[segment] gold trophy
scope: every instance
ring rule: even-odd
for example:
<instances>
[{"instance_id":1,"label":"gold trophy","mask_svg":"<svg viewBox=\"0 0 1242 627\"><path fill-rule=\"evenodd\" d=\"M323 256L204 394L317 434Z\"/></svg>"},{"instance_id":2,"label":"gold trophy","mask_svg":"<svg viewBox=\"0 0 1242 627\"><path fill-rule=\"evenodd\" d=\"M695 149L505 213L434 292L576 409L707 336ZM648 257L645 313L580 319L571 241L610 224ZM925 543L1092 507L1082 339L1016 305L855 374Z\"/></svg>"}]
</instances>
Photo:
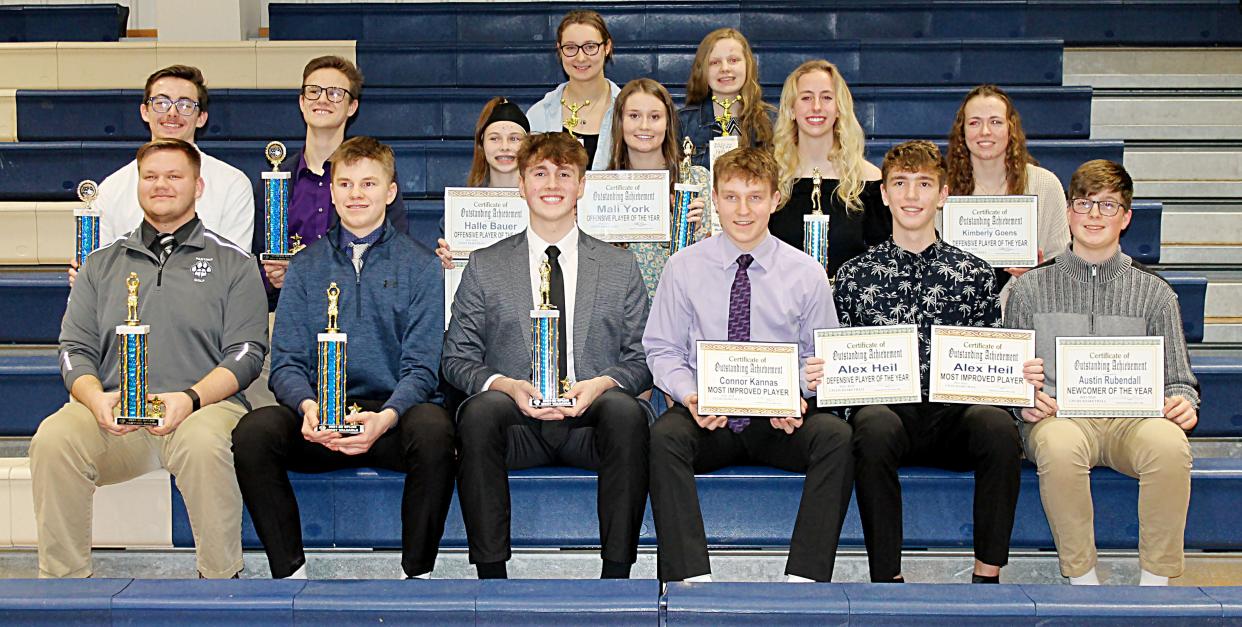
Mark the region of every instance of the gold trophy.
<instances>
[{"instance_id":1,"label":"gold trophy","mask_svg":"<svg viewBox=\"0 0 1242 627\"><path fill-rule=\"evenodd\" d=\"M580 104L568 101L561 97L561 105L569 110L569 119L565 120L565 130L569 131L569 136L578 140L578 136L574 134L574 129L578 128L578 124L585 124L586 120L578 117L578 111L584 108L591 106L591 101L589 100Z\"/></svg>"},{"instance_id":2,"label":"gold trophy","mask_svg":"<svg viewBox=\"0 0 1242 627\"><path fill-rule=\"evenodd\" d=\"M551 407L573 407L576 403L576 399L561 398L561 394L568 391L571 386L569 381L558 381L559 373L559 360L563 357L559 353L559 329L560 311L550 303L551 265L545 260L540 269L540 284L541 302L536 309L530 311L531 320L532 358L532 384L542 397L541 399L531 398L530 403L534 408Z\"/></svg>"},{"instance_id":3,"label":"gold trophy","mask_svg":"<svg viewBox=\"0 0 1242 627\"><path fill-rule=\"evenodd\" d=\"M694 150L694 144L688 135L683 141L683 148L684 156L678 170L678 181L674 187L675 191L675 196L670 247L670 255L694 243L694 230L688 219L689 207L691 203L702 191L701 186L691 184L692 157Z\"/></svg>"},{"instance_id":4,"label":"gold trophy","mask_svg":"<svg viewBox=\"0 0 1242 627\"><path fill-rule=\"evenodd\" d=\"M813 171L813 187L811 193L811 201L812 209L811 213L803 216L804 222L804 251L815 259L827 271L829 264L829 224L830 216L822 212L822 174L816 167ZM830 280L834 277L829 276Z\"/></svg>"},{"instance_id":5,"label":"gold trophy","mask_svg":"<svg viewBox=\"0 0 1242 627\"><path fill-rule=\"evenodd\" d=\"M340 288L332 281L326 291L327 299L327 323L325 331L318 334L318 375L317 396L319 404L319 423L315 430L329 430L349 434L363 433L363 424L346 422L347 364L347 335L338 328ZM355 404L348 408L349 416L358 413L361 409Z\"/></svg>"},{"instance_id":6,"label":"gold trophy","mask_svg":"<svg viewBox=\"0 0 1242 627\"><path fill-rule=\"evenodd\" d=\"M734 118L731 113L731 107L735 104L742 102L742 97L739 93L735 98L720 100L714 94L711 98L712 102L720 106L724 112L719 116L715 116L715 121L721 125L721 137L727 137L731 135L729 128Z\"/></svg>"},{"instance_id":7,"label":"gold trophy","mask_svg":"<svg viewBox=\"0 0 1242 627\"><path fill-rule=\"evenodd\" d=\"M148 402L148 346L147 339L150 333L150 326L141 324L138 314L138 293L140 281L136 273L131 272L126 280L127 296L127 316L124 324L116 327L118 346L120 385L120 411L115 420L117 425L126 425L146 427L161 427L164 423L163 403L158 397Z\"/></svg>"},{"instance_id":8,"label":"gold trophy","mask_svg":"<svg viewBox=\"0 0 1242 627\"><path fill-rule=\"evenodd\" d=\"M288 208L291 191L290 187L291 173L279 171L279 166L287 155L286 147L280 141L273 141L268 143L265 149L265 156L273 167L272 171L261 173L264 186L265 210L265 237L266 251L260 254L260 259L264 261L288 261L295 254L304 248L299 235L288 236Z\"/></svg>"}]
</instances>

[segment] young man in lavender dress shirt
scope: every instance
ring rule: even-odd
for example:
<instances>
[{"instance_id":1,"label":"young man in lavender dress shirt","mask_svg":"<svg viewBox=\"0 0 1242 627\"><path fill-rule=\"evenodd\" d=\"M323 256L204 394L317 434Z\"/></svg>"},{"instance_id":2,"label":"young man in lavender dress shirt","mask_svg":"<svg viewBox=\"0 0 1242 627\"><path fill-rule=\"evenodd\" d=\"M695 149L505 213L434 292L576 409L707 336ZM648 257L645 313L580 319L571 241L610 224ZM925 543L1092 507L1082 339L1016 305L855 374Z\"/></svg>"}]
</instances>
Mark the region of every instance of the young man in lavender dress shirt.
<instances>
[{"instance_id":1,"label":"young man in lavender dress shirt","mask_svg":"<svg viewBox=\"0 0 1242 627\"><path fill-rule=\"evenodd\" d=\"M707 544L694 475L741 463L758 463L807 474L785 571L788 581L830 581L840 532L849 501L853 465L850 427L836 415L814 409L795 419L742 419L697 414L696 340L797 342L803 363L814 354L814 329L838 327L831 289L821 267L811 257L768 234L769 215L779 206L778 167L773 157L762 149L744 148L729 153L716 162L713 198L724 232L672 255L661 277L642 342L656 385L677 402L651 427L651 498L659 545L657 574L662 581L711 581Z\"/></svg>"}]
</instances>

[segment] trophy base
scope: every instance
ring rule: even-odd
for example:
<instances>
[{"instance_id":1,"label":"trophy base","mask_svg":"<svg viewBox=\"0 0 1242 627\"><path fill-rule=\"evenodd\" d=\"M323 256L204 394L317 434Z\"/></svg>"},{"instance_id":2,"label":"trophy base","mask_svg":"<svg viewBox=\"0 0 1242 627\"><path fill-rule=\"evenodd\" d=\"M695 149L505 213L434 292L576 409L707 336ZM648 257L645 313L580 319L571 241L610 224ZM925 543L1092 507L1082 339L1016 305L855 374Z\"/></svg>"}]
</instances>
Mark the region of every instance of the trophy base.
<instances>
[{"instance_id":1,"label":"trophy base","mask_svg":"<svg viewBox=\"0 0 1242 627\"><path fill-rule=\"evenodd\" d=\"M260 261L281 261L286 262L290 260L294 257L294 253L271 253L265 252L260 254Z\"/></svg>"},{"instance_id":2,"label":"trophy base","mask_svg":"<svg viewBox=\"0 0 1242 627\"><path fill-rule=\"evenodd\" d=\"M316 431L335 431L344 434L355 435L363 433L364 429L364 425L360 423L346 423L344 424L335 424L329 425L321 424L316 427Z\"/></svg>"},{"instance_id":3,"label":"trophy base","mask_svg":"<svg viewBox=\"0 0 1242 627\"><path fill-rule=\"evenodd\" d=\"M157 427L164 427L164 418L140 416L117 416L114 423L119 426Z\"/></svg>"},{"instance_id":4,"label":"trophy base","mask_svg":"<svg viewBox=\"0 0 1242 627\"><path fill-rule=\"evenodd\" d=\"M537 399L532 398L529 405L534 408L548 408L571 407L576 406L576 399L572 398Z\"/></svg>"}]
</instances>

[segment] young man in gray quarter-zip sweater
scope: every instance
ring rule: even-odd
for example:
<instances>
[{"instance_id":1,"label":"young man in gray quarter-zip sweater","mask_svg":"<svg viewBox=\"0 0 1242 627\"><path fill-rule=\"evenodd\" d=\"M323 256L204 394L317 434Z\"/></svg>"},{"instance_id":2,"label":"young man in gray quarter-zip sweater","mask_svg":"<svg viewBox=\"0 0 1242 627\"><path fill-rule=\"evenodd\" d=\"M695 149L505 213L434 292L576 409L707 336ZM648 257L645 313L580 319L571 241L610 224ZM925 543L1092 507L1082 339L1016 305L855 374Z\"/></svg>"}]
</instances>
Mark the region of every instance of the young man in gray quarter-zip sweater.
<instances>
[{"instance_id":1,"label":"young man in gray quarter-zip sweater","mask_svg":"<svg viewBox=\"0 0 1242 627\"><path fill-rule=\"evenodd\" d=\"M138 199L145 216L141 224L122 239L95 251L86 259L73 286L61 330L59 362L71 400L42 422L29 447L38 538L40 577L86 577L91 575L91 504L94 487L122 482L162 467L174 475L186 503L194 533L199 575L211 578L234 577L242 568L241 528L242 502L234 474L230 432L249 407L242 391L258 374L267 348L265 298L257 267L247 252L203 226L196 214L196 199L203 193L199 153L190 143L177 139L156 139L137 151ZM120 378L116 326L129 324L127 279L133 272L138 277L137 312L141 325L148 325L148 390L165 405L164 425L155 427L116 425Z\"/></svg>"},{"instance_id":2,"label":"young man in gray quarter-zip sweater","mask_svg":"<svg viewBox=\"0 0 1242 627\"><path fill-rule=\"evenodd\" d=\"M1120 164L1099 159L1081 165L1071 179L1067 212L1073 248L1016 280L1006 311L1006 326L1036 330L1036 355L1045 361L1046 385L1037 395L1035 407L1020 411L1026 456L1038 465L1041 497L1057 547L1062 575L1076 585L1098 585L1089 469L1104 465L1140 480L1139 499L1141 585L1167 585L1168 578L1182 575L1184 565L1183 540L1190 493L1191 451L1185 434L1197 424L1198 386L1190 367L1176 294L1162 278L1138 264L1120 250L1119 237L1131 220L1132 180ZM1165 349L1164 418L1058 418L1055 344L1057 336L1164 336Z\"/></svg>"}]
</instances>

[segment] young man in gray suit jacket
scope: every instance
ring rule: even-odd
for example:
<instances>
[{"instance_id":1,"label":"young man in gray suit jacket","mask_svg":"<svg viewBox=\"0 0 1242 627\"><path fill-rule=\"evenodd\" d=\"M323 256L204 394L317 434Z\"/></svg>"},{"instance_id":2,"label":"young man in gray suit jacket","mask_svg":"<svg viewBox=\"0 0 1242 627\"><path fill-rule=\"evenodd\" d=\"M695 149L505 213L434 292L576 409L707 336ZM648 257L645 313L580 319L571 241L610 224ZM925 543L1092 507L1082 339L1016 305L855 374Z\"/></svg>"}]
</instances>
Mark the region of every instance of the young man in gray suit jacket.
<instances>
[{"instance_id":1,"label":"young man in gray suit jacket","mask_svg":"<svg viewBox=\"0 0 1242 627\"><path fill-rule=\"evenodd\" d=\"M587 154L578 142L565 132L530 136L518 152L519 189L529 206L529 229L472 254L455 296L443 350L442 370L448 383L472 396L458 410L461 463L459 495L468 537L470 562L475 564L480 578L504 578L510 553L510 503L506 470L559 463L599 471L598 499L604 578L627 578L634 562L648 484L648 413L636 396L653 385L641 343L648 312L648 296L633 254L581 233L576 225L576 201L583 196ZM569 382L562 397L576 399L573 407L534 408L530 401L540 397L532 384L531 310L542 302L540 268L550 265L550 301L560 312L561 379Z\"/></svg>"}]
</instances>

